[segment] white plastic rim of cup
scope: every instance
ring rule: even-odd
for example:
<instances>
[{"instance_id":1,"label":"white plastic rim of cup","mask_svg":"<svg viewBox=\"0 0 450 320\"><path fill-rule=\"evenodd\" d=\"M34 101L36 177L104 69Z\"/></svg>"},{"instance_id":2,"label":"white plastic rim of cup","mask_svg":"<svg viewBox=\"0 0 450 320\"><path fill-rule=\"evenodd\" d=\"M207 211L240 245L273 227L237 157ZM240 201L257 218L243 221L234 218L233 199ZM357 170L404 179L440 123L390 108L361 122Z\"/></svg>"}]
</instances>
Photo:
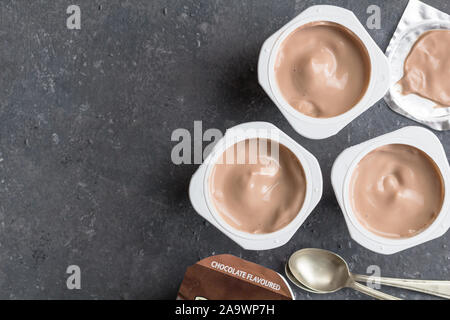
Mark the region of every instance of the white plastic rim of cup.
<instances>
[{"instance_id":1,"label":"white plastic rim of cup","mask_svg":"<svg viewBox=\"0 0 450 320\"><path fill-rule=\"evenodd\" d=\"M224 136L214 147L212 151L191 178L189 189L189 196L192 204L197 213L199 214L223 233L242 247L248 250L263 250L272 249L283 245L288 242L298 229L304 222L320 200L322 195L323 185L321 169L317 160L311 153L302 147L287 135L271 123L263 122L249 122L228 129ZM227 148L238 142L253 138L263 138L274 140L288 148L299 160L304 170L306 181L306 192L303 206L295 218L286 226L281 229L271 233L261 234L252 234L238 230L227 223L225 221L217 211L211 198L209 184L211 172L219 157L225 152ZM265 132L276 132L277 139L272 139L270 135L262 134Z\"/></svg>"},{"instance_id":2,"label":"white plastic rim of cup","mask_svg":"<svg viewBox=\"0 0 450 320\"><path fill-rule=\"evenodd\" d=\"M303 136L313 139L324 139L336 134L357 117L372 106L385 95L389 88L390 74L389 64L386 57L353 13L346 9L328 5L316 5L308 8L284 26L265 41L260 52L258 64L258 80L260 84L294 129ZM295 30L306 23L325 21L337 23L352 31L363 43L369 55L371 66L371 74L368 87L365 93L358 103L348 111L338 116L330 118L316 118L308 116L298 111L287 102L280 91L276 80L274 68L280 46L287 37Z\"/></svg>"},{"instance_id":3,"label":"white plastic rim of cup","mask_svg":"<svg viewBox=\"0 0 450 320\"><path fill-rule=\"evenodd\" d=\"M382 254L392 254L418 245L437 238L446 233L450 226L450 169L444 148L438 138L430 131L422 127L410 126L378 137L347 149L340 154L333 165L331 175L331 179L334 191L339 204L342 211L351 236L354 240L366 248L375 252ZM403 238L395 239L382 237L371 232L360 223L353 211L350 201L350 182L356 167L363 157L376 148L391 144L400 144L409 145L421 150L429 156L435 163L439 170L443 180L444 196L442 207L438 215L431 225L418 234L409 238Z\"/></svg>"}]
</instances>

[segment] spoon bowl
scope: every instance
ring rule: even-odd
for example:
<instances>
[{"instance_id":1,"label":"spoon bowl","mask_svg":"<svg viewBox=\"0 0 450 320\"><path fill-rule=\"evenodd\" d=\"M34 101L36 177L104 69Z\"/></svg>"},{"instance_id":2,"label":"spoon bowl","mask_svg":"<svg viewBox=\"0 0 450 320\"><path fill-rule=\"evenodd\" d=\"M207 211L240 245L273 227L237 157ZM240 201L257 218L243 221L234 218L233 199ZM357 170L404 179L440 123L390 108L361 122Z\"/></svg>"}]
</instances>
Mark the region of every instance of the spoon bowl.
<instances>
[{"instance_id":1,"label":"spoon bowl","mask_svg":"<svg viewBox=\"0 0 450 320\"><path fill-rule=\"evenodd\" d=\"M324 292L315 291L308 288L302 285L291 272L289 268L288 263L286 263L285 266L285 273L288 279L292 282L298 287L303 290L309 292L319 294L323 293Z\"/></svg>"},{"instance_id":2,"label":"spoon bowl","mask_svg":"<svg viewBox=\"0 0 450 320\"><path fill-rule=\"evenodd\" d=\"M346 262L339 256L331 252L324 250L311 248L297 251L291 256L288 263L290 272L297 278L300 283L312 290L328 293L335 292L347 286L350 278L349 270Z\"/></svg>"}]
</instances>

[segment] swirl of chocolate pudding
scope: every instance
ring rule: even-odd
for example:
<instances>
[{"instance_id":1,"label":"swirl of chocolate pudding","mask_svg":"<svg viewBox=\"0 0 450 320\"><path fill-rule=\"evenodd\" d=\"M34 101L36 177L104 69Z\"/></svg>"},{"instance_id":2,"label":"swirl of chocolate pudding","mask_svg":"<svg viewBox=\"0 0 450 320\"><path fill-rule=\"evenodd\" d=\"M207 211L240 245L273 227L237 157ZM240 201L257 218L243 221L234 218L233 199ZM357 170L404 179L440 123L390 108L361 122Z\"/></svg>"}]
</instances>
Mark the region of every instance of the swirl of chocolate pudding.
<instances>
[{"instance_id":1,"label":"swirl of chocolate pudding","mask_svg":"<svg viewBox=\"0 0 450 320\"><path fill-rule=\"evenodd\" d=\"M222 160L214 165L209 182L210 193L215 207L220 216L231 226L240 231L255 234L262 234L271 233L281 229L290 223L298 214L302 207L306 192L306 182L304 170L299 160L287 147L272 140L255 138L245 140L230 147L223 153Z\"/></svg>"},{"instance_id":2,"label":"swirl of chocolate pudding","mask_svg":"<svg viewBox=\"0 0 450 320\"><path fill-rule=\"evenodd\" d=\"M432 159L422 151L412 146L400 144L393 144L380 147L367 154L358 164L352 176L350 184L350 191L351 203L354 213L361 224L371 232L386 238L408 238L416 235L423 231L435 220L441 209L443 203L444 193L443 181L440 171Z\"/></svg>"},{"instance_id":3,"label":"swirl of chocolate pudding","mask_svg":"<svg viewBox=\"0 0 450 320\"><path fill-rule=\"evenodd\" d=\"M370 57L362 41L351 31L345 27L336 23L322 21L306 24L293 31L283 42L280 47L275 65L275 74L279 89L287 102L298 111L308 116L318 118L328 118L340 115L350 110L361 100L369 85L371 69Z\"/></svg>"},{"instance_id":4,"label":"swirl of chocolate pudding","mask_svg":"<svg viewBox=\"0 0 450 320\"><path fill-rule=\"evenodd\" d=\"M404 95L411 94L416 94L437 103L436 107L450 107L450 56L449 52L450 44L450 30L430 30L421 35L414 45L405 61L404 68L404 76L399 82L402 87L402 92Z\"/></svg>"}]
</instances>

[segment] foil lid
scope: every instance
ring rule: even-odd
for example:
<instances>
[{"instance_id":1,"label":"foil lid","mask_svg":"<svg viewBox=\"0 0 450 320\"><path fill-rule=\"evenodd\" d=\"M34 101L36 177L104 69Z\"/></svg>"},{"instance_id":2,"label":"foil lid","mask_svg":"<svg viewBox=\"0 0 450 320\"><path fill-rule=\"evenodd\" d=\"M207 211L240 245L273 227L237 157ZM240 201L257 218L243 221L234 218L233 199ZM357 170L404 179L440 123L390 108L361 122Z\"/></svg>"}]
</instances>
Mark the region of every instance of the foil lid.
<instances>
[{"instance_id":1,"label":"foil lid","mask_svg":"<svg viewBox=\"0 0 450 320\"><path fill-rule=\"evenodd\" d=\"M403 95L401 85L397 83L403 77L404 71L404 63L417 39L426 31L440 29L450 29L450 15L436 9L417 0L410 0L403 14L386 51L391 70L391 86L385 97L385 100L391 109L400 114L436 130L450 130L450 108L440 107L436 107L436 103L430 100L414 94Z\"/></svg>"},{"instance_id":2,"label":"foil lid","mask_svg":"<svg viewBox=\"0 0 450 320\"><path fill-rule=\"evenodd\" d=\"M284 278L276 272L262 266L239 258L228 254L222 254L209 257L204 259L189 267L186 272L177 296L177 300L293 300L294 296L290 287Z\"/></svg>"}]
</instances>

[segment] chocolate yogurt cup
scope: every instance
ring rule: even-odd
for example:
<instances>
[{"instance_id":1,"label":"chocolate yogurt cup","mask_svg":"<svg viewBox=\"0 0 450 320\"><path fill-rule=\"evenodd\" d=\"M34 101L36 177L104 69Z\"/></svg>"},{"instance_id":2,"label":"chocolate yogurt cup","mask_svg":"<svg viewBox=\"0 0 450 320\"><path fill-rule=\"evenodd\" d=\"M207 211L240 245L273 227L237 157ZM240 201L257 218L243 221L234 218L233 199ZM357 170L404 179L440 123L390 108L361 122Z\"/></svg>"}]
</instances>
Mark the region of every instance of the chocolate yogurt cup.
<instances>
[{"instance_id":1,"label":"chocolate yogurt cup","mask_svg":"<svg viewBox=\"0 0 450 320\"><path fill-rule=\"evenodd\" d=\"M249 122L228 129L225 135L214 147L212 151L191 178L189 189L189 196L194 209L203 217L227 236L245 249L252 250L264 250L279 247L287 243L297 230L303 223L318 203L322 195L322 176L319 164L313 155L272 124L265 122ZM297 190L303 193L301 206L296 209L295 214L284 223L277 224L277 227L271 228L266 224L264 229L254 232L254 225L247 228L240 228L238 224L232 223L233 217L224 216L224 210L220 210L223 203L218 203L211 186L214 181L215 167L229 148L239 143L251 139L266 139L276 142L286 150L279 152L288 152L297 162L304 172L305 190ZM247 179L246 174L240 174L232 184L239 188L240 179ZM248 189L244 189L240 201L245 205ZM259 210L249 212L255 219L259 218ZM274 225L279 217L274 216ZM268 207L274 205L266 202ZM245 184L253 183L246 180ZM281 189L284 193L288 188ZM280 210L286 205L280 205ZM291 192L295 194L296 189ZM256 207L251 206L249 210ZM261 210L266 210L262 206Z\"/></svg>"},{"instance_id":2,"label":"chocolate yogurt cup","mask_svg":"<svg viewBox=\"0 0 450 320\"><path fill-rule=\"evenodd\" d=\"M335 135L349 123L373 105L384 96L389 87L390 74L388 61L383 53L353 13L349 10L334 6L324 5L319 5L308 8L266 40L261 49L258 65L258 79L260 84L291 125L299 134L312 139L322 139ZM298 66L294 64L292 72L300 77L292 84L288 83L289 77L280 77L276 74L280 68L280 52L285 55L289 67L296 58L296 52L281 52L294 37L298 37L300 44L305 39L314 39L322 35L324 43L330 43L320 50L320 43L310 44L318 46L312 50L299 45L304 51L298 59L302 60L309 59L310 63L301 62ZM353 45L361 50L361 58L366 69L360 81L354 81L359 76L346 56L348 52L356 57L354 50L346 51L346 46L338 49L339 43L345 43L349 47ZM341 97L333 93L334 88L338 88L343 85L348 94ZM322 71L325 76L325 81L321 78L308 80L308 74L316 75ZM297 94L289 95L296 87L301 91ZM340 67L349 69L346 77L341 70ZM325 111L338 106L339 110L331 112ZM342 41L333 42L334 37L342 37ZM320 89L320 85L325 82L331 84ZM335 58L344 59L334 65ZM361 86L358 91L352 93L356 86ZM301 30L308 30L308 33L300 34ZM327 32L335 33L327 36ZM329 96L328 100L321 96ZM316 87L310 84L318 83ZM338 98L333 102L333 96ZM284 73L290 70L285 68ZM303 95L305 99L299 100ZM331 73L331 78L326 77Z\"/></svg>"},{"instance_id":3,"label":"chocolate yogurt cup","mask_svg":"<svg viewBox=\"0 0 450 320\"><path fill-rule=\"evenodd\" d=\"M447 158L441 142L432 132L424 128L411 126L403 128L393 132L383 135L347 149L340 154L333 164L331 175L332 186L341 209L351 236L354 240L369 250L383 254L392 254L421 244L439 237L446 233L450 226L450 170ZM400 222L403 215L405 227L413 219L422 219L419 215L414 216L414 201L419 201L422 207L433 211L429 221L423 224L423 228L411 229L409 234L404 232L397 234L384 233L372 228L361 216L355 203L353 191L355 175L364 161L378 151L382 152L390 156L396 148L405 153L407 149L413 150L410 157L403 155L404 159L412 158L407 161L414 161L414 157L423 157L422 164L429 161L429 167L437 172L420 172L420 167L403 168L394 162L390 169L382 168L398 176L392 178L390 174L383 175L382 184L378 183L375 187L381 193L385 192L383 201L392 201L393 205L386 206L391 209L380 213L384 220L384 224L389 223L394 224ZM409 189L408 183L411 183L411 178L415 184L424 183L419 188L429 187L434 189L426 192L414 194L416 186ZM441 198L441 203L432 207L427 203L431 201L430 197ZM406 206L401 206L402 211L396 211L395 203L405 204L411 210L404 210ZM362 195L361 188L368 190L372 187L368 183L361 185L358 194ZM372 158L372 165L369 170L376 171L377 160ZM384 230L395 230L394 225L386 225ZM393 188L397 191L390 194L388 188ZM396 189L399 183L403 189ZM427 179L433 179L432 183L428 183ZM382 160L388 165L390 161ZM367 213L368 220L371 213ZM441 187L436 189L439 183Z\"/></svg>"}]
</instances>

